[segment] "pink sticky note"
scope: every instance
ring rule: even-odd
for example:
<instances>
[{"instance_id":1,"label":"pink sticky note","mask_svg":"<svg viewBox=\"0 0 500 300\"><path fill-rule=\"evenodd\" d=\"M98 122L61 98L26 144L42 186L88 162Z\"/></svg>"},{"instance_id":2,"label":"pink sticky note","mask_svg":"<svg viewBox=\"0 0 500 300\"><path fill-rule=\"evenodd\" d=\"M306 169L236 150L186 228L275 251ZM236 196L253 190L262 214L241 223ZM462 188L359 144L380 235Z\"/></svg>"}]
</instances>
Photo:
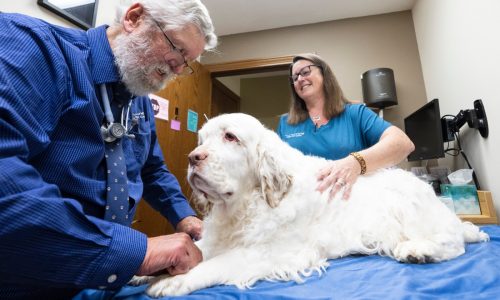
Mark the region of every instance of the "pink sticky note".
<instances>
[{"instance_id":1,"label":"pink sticky note","mask_svg":"<svg viewBox=\"0 0 500 300\"><path fill-rule=\"evenodd\" d=\"M180 131L180 125L181 125L180 121L176 120L171 120L171 129L178 131Z\"/></svg>"}]
</instances>

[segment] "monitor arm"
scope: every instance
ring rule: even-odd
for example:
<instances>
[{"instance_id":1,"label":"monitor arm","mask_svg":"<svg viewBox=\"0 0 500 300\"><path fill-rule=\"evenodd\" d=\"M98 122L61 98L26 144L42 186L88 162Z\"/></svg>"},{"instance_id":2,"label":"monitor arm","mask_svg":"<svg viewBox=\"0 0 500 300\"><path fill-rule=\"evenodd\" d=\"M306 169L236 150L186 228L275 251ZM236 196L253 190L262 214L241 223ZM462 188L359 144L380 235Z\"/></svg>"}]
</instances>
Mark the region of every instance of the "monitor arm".
<instances>
[{"instance_id":1,"label":"monitor arm","mask_svg":"<svg viewBox=\"0 0 500 300\"><path fill-rule=\"evenodd\" d=\"M461 110L453 119L445 119L444 126L445 130L443 134L444 141L449 141L454 140L454 133L458 133L463 125L467 123L470 128L478 129L482 137L487 138L489 133L488 124L484 108L482 101L479 99L474 101L474 109Z\"/></svg>"}]
</instances>

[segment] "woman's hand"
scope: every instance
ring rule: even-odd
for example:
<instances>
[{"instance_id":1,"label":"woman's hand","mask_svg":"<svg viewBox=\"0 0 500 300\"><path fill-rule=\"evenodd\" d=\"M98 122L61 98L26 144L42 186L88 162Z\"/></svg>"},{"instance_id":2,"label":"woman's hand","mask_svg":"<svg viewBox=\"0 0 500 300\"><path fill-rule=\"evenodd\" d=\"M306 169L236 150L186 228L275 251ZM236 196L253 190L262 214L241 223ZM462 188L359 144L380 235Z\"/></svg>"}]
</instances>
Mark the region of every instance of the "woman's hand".
<instances>
[{"instance_id":1,"label":"woman's hand","mask_svg":"<svg viewBox=\"0 0 500 300\"><path fill-rule=\"evenodd\" d=\"M347 200L349 197L351 192L352 186L357 179L361 171L361 167L357 160L349 154L348 156L342 159L331 162L329 165L321 169L318 174L318 179L319 183L316 189L321 192L321 193L331 187L330 192L330 200L340 191L344 192L342 199Z\"/></svg>"}]
</instances>

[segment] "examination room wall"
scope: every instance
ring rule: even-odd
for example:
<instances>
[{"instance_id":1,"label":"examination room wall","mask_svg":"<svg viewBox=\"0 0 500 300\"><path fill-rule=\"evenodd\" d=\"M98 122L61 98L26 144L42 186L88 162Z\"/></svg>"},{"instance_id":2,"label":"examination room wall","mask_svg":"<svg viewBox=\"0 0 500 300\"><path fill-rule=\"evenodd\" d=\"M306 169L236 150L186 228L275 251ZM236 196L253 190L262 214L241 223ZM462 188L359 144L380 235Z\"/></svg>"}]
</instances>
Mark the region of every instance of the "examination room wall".
<instances>
[{"instance_id":1,"label":"examination room wall","mask_svg":"<svg viewBox=\"0 0 500 300\"><path fill-rule=\"evenodd\" d=\"M353 100L362 100L362 95L360 75L367 70L380 67L388 67L394 69L399 105L385 110L384 114L385 118L402 129L402 116L408 115L426 102L426 97L412 17L410 11L326 22L261 31L249 33L222 36L218 49L220 53L207 53L202 58L202 64L210 64L256 58L265 58L291 55L306 52L314 52L320 55L329 63L337 77L348 99ZM290 99L284 99L287 103Z\"/></svg>"}]
</instances>

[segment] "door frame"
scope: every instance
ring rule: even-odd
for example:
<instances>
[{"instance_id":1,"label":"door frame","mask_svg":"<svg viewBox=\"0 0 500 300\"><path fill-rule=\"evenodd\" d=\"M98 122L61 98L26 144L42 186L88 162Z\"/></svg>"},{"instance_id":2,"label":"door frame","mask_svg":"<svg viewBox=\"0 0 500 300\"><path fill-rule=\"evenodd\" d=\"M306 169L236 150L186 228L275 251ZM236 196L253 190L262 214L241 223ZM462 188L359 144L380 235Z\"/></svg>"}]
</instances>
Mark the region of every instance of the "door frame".
<instances>
[{"instance_id":1,"label":"door frame","mask_svg":"<svg viewBox=\"0 0 500 300\"><path fill-rule=\"evenodd\" d=\"M294 56L292 54L287 56L273 57L269 58L251 59L235 61L221 63L211 64L207 64L203 66L209 71L211 78L228 76L249 74L267 72L288 70Z\"/></svg>"},{"instance_id":2,"label":"door frame","mask_svg":"<svg viewBox=\"0 0 500 300\"><path fill-rule=\"evenodd\" d=\"M213 89L214 81L218 77L252 74L268 72L288 70L294 56L289 54L288 56L284 56L265 58L243 60L212 64L203 65L206 70L208 70L212 79L211 81L210 92ZM210 112L212 109L213 99L210 99Z\"/></svg>"}]
</instances>

